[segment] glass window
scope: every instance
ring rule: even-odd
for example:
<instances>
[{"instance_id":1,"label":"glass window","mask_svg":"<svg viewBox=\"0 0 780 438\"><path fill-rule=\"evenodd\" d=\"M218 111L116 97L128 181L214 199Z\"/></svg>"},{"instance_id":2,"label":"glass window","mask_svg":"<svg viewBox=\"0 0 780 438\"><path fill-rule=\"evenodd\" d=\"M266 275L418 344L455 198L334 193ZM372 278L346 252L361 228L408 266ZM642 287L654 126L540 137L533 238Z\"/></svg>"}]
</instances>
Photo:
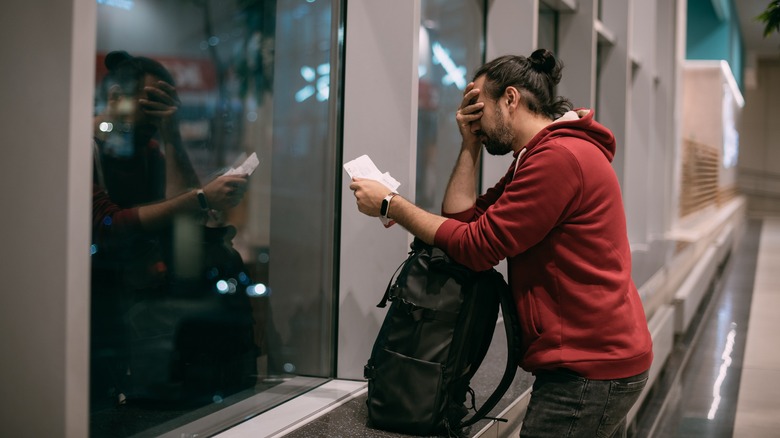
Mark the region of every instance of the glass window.
<instances>
[{"instance_id":1,"label":"glass window","mask_svg":"<svg viewBox=\"0 0 780 438\"><path fill-rule=\"evenodd\" d=\"M461 141L455 118L455 113L461 101L464 90L474 72L483 62L485 3L471 0L422 0L419 59L419 80L416 194L416 204L429 211L439 212L450 173L458 155Z\"/></svg>"},{"instance_id":2,"label":"glass window","mask_svg":"<svg viewBox=\"0 0 780 438\"><path fill-rule=\"evenodd\" d=\"M331 77L339 66L340 1L326 0L98 0L94 150L90 404L91 436L153 436L173 431L178 437L213 434L313 387L333 375L334 253L337 135L340 122Z\"/></svg>"}]
</instances>

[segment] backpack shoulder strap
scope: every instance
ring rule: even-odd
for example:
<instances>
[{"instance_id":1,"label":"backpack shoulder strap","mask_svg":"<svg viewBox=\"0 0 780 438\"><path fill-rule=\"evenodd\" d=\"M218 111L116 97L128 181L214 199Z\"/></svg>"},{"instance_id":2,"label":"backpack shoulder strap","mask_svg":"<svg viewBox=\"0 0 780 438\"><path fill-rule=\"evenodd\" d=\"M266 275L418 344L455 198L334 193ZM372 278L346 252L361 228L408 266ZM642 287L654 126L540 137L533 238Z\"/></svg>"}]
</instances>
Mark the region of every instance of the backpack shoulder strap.
<instances>
[{"instance_id":1,"label":"backpack shoulder strap","mask_svg":"<svg viewBox=\"0 0 780 438\"><path fill-rule=\"evenodd\" d=\"M397 277L402 268L415 257L416 253L415 251L410 251L408 257L400 264L391 277L382 298L376 307L381 308L386 308L387 302L390 298L391 290L393 289L394 283L397 279Z\"/></svg>"},{"instance_id":2,"label":"backpack shoulder strap","mask_svg":"<svg viewBox=\"0 0 780 438\"><path fill-rule=\"evenodd\" d=\"M462 421L460 427L467 427L486 417L490 411L495 407L509 388L514 380L520 360L520 342L519 338L520 332L519 324L516 307L510 289L507 287L501 289L499 293L501 307L506 335L508 353L507 358L506 367L501 380L494 391L476 412L470 417ZM497 419L500 421L508 421L504 419Z\"/></svg>"}]
</instances>

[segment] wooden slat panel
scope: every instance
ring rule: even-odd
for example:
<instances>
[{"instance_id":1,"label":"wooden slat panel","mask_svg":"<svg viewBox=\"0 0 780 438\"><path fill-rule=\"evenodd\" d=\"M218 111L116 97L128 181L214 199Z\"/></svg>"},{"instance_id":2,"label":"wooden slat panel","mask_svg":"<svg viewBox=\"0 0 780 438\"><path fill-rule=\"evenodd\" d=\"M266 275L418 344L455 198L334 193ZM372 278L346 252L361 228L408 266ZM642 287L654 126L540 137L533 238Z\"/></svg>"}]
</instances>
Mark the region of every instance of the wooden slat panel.
<instances>
[{"instance_id":1,"label":"wooden slat panel","mask_svg":"<svg viewBox=\"0 0 780 438\"><path fill-rule=\"evenodd\" d=\"M720 166L720 153L719 149L689 140L683 141L681 191L680 198L680 216L682 217L721 201L718 186L718 181Z\"/></svg>"}]
</instances>

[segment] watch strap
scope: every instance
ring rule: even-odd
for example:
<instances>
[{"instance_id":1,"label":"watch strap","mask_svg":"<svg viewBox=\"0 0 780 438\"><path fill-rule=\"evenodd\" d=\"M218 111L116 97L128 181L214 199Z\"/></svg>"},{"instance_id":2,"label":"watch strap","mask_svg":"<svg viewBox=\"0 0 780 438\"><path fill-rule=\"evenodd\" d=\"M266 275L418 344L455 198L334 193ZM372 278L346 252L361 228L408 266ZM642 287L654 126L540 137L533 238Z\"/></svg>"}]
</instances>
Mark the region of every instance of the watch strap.
<instances>
[{"instance_id":1,"label":"watch strap","mask_svg":"<svg viewBox=\"0 0 780 438\"><path fill-rule=\"evenodd\" d=\"M394 222L388 216L390 204L392 200L397 194L396 192L391 192L383 199L380 208L380 219L384 226L387 227L391 226Z\"/></svg>"}]
</instances>

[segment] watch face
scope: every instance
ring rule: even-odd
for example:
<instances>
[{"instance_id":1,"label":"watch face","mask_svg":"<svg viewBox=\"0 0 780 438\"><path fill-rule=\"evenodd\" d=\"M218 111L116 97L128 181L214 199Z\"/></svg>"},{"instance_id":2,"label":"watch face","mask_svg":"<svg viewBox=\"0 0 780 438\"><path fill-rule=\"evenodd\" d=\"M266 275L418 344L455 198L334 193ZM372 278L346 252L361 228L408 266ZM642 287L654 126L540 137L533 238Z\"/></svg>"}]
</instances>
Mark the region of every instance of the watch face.
<instances>
[{"instance_id":1,"label":"watch face","mask_svg":"<svg viewBox=\"0 0 780 438\"><path fill-rule=\"evenodd\" d=\"M383 199L380 210L380 215L383 216L387 216L387 211L389 206L389 202L387 199Z\"/></svg>"},{"instance_id":2,"label":"watch face","mask_svg":"<svg viewBox=\"0 0 780 438\"><path fill-rule=\"evenodd\" d=\"M205 195L202 191L198 191L200 192L197 192L197 198L201 208L205 210L209 208Z\"/></svg>"}]
</instances>

